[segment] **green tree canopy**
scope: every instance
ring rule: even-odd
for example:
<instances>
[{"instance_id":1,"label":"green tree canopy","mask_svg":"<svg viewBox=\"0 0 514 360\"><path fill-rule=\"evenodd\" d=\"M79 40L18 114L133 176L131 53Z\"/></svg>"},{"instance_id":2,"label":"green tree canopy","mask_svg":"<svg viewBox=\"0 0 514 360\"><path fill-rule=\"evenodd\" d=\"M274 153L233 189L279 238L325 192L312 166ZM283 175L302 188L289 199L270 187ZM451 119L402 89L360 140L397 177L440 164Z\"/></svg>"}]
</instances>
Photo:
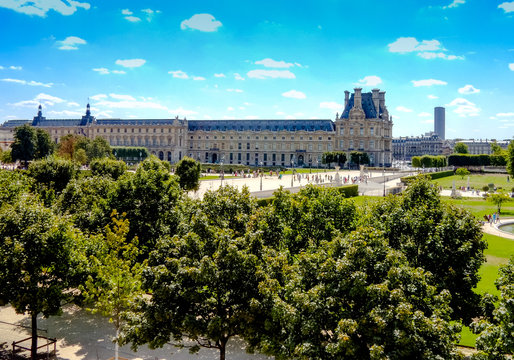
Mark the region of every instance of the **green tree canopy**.
<instances>
[{"instance_id":1,"label":"green tree canopy","mask_svg":"<svg viewBox=\"0 0 514 360\"><path fill-rule=\"evenodd\" d=\"M461 176L461 179L465 178L463 177L470 174L470 172L465 168L458 168L455 172L456 175Z\"/></svg>"},{"instance_id":2,"label":"green tree canopy","mask_svg":"<svg viewBox=\"0 0 514 360\"><path fill-rule=\"evenodd\" d=\"M454 153L459 154L468 154L468 146L465 144L461 142L457 142L454 147Z\"/></svg>"},{"instance_id":3,"label":"green tree canopy","mask_svg":"<svg viewBox=\"0 0 514 360\"><path fill-rule=\"evenodd\" d=\"M77 171L76 166L72 161L50 156L49 158L38 160L31 163L28 169L28 173L35 181L36 186L44 186L53 189L59 193L65 188L69 181L75 177Z\"/></svg>"},{"instance_id":4,"label":"green tree canopy","mask_svg":"<svg viewBox=\"0 0 514 360\"><path fill-rule=\"evenodd\" d=\"M366 165L370 163L370 160L368 154L366 153L356 151L352 151L350 154L350 158L351 162L357 165Z\"/></svg>"},{"instance_id":5,"label":"green tree canopy","mask_svg":"<svg viewBox=\"0 0 514 360\"><path fill-rule=\"evenodd\" d=\"M507 170L510 175L514 177L514 141L510 141L507 151Z\"/></svg>"},{"instance_id":6,"label":"green tree canopy","mask_svg":"<svg viewBox=\"0 0 514 360\"><path fill-rule=\"evenodd\" d=\"M191 158L186 156L178 162L176 168L175 173L179 178L179 183L181 188L187 191L192 190L198 190L199 186L199 181L201 173L201 163Z\"/></svg>"},{"instance_id":7,"label":"green tree canopy","mask_svg":"<svg viewBox=\"0 0 514 360\"><path fill-rule=\"evenodd\" d=\"M509 195L501 191L496 193L490 194L487 198L487 200L492 203L497 207L498 213L501 213L501 208L504 203L509 202L512 200Z\"/></svg>"},{"instance_id":8,"label":"green tree canopy","mask_svg":"<svg viewBox=\"0 0 514 360\"><path fill-rule=\"evenodd\" d=\"M52 141L50 135L47 131L38 128L36 131L36 143L34 157L36 159L42 159L54 153L55 145Z\"/></svg>"},{"instance_id":9,"label":"green tree canopy","mask_svg":"<svg viewBox=\"0 0 514 360\"><path fill-rule=\"evenodd\" d=\"M120 160L116 160L108 158L98 158L91 161L90 166L92 175L97 176L108 176L115 180L116 180L126 172L127 166L125 162Z\"/></svg>"},{"instance_id":10,"label":"green tree canopy","mask_svg":"<svg viewBox=\"0 0 514 360\"><path fill-rule=\"evenodd\" d=\"M31 126L27 124L16 128L14 132L14 141L11 145L11 156L14 161L20 160L25 162L25 165L34 158L37 148L37 143L36 130Z\"/></svg>"},{"instance_id":11,"label":"green tree canopy","mask_svg":"<svg viewBox=\"0 0 514 360\"><path fill-rule=\"evenodd\" d=\"M55 215L48 209L29 196L24 196L13 204L4 204L0 209L0 303L11 303L17 313L27 313L31 316L32 328L32 359L36 359L37 337L37 315L41 313L46 317L59 314L63 300L67 297L65 291L68 287L73 268L70 248L75 235L70 225L62 218Z\"/></svg>"}]
</instances>

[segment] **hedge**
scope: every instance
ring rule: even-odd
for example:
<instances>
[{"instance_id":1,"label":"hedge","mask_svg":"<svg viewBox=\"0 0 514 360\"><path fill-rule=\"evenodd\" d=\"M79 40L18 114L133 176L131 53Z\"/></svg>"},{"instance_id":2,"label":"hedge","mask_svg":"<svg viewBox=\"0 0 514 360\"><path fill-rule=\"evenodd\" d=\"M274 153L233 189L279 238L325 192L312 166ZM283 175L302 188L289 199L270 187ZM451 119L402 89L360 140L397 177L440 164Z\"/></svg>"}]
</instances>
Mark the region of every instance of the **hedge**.
<instances>
[{"instance_id":1,"label":"hedge","mask_svg":"<svg viewBox=\"0 0 514 360\"><path fill-rule=\"evenodd\" d=\"M446 171L438 172L424 174L424 176L428 176L431 180L433 180L454 175L454 171L450 170ZM415 179L421 175L416 175L414 176L402 177L400 180L402 183L407 184Z\"/></svg>"},{"instance_id":2,"label":"hedge","mask_svg":"<svg viewBox=\"0 0 514 360\"><path fill-rule=\"evenodd\" d=\"M425 155L420 157L416 156L412 157L412 166L417 168L422 167L428 168L435 167L446 167L446 162L447 164L446 157L444 156L437 156Z\"/></svg>"},{"instance_id":3,"label":"hedge","mask_svg":"<svg viewBox=\"0 0 514 360\"><path fill-rule=\"evenodd\" d=\"M343 194L345 198L355 197L358 196L358 185L344 185L339 187L333 188L335 189L339 192ZM257 204L259 207L263 207L268 205L272 203L274 199L274 196L271 197L259 199L257 200Z\"/></svg>"},{"instance_id":4,"label":"hedge","mask_svg":"<svg viewBox=\"0 0 514 360\"><path fill-rule=\"evenodd\" d=\"M142 161L147 158L149 154L148 150L144 147L112 147L112 151L117 159L121 159L125 161Z\"/></svg>"}]
</instances>

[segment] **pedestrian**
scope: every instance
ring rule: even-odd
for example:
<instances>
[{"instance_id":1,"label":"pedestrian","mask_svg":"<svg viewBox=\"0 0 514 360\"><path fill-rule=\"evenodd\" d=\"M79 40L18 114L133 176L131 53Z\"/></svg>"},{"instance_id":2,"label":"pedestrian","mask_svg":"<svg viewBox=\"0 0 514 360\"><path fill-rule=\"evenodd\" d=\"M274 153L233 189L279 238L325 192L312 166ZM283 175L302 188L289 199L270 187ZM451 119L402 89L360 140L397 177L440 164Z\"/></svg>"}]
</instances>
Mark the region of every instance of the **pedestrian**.
<instances>
[{"instance_id":1,"label":"pedestrian","mask_svg":"<svg viewBox=\"0 0 514 360\"><path fill-rule=\"evenodd\" d=\"M496 213L493 213L493 223L496 223Z\"/></svg>"},{"instance_id":2,"label":"pedestrian","mask_svg":"<svg viewBox=\"0 0 514 360\"><path fill-rule=\"evenodd\" d=\"M498 211L496 218L498 223L500 223L500 214Z\"/></svg>"}]
</instances>

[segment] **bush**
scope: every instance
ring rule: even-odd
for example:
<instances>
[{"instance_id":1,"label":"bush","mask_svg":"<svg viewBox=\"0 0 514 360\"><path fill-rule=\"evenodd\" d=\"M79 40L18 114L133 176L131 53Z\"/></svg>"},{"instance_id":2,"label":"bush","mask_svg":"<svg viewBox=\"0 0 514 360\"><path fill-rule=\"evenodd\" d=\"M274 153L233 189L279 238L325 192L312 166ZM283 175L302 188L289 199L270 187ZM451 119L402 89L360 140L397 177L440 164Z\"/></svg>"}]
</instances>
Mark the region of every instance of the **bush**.
<instances>
[{"instance_id":1,"label":"bush","mask_svg":"<svg viewBox=\"0 0 514 360\"><path fill-rule=\"evenodd\" d=\"M482 187L482 191L487 192L489 190L489 186L485 185Z\"/></svg>"},{"instance_id":2,"label":"bush","mask_svg":"<svg viewBox=\"0 0 514 360\"><path fill-rule=\"evenodd\" d=\"M76 173L76 166L72 161L54 157L48 157L50 158L34 161L30 164L28 170L28 175L36 180L36 185L42 185L53 189L57 192L61 192L65 188L69 181L75 177Z\"/></svg>"},{"instance_id":3,"label":"bush","mask_svg":"<svg viewBox=\"0 0 514 360\"><path fill-rule=\"evenodd\" d=\"M147 149L143 147L112 147L113 155L115 152L115 156L117 159L121 159L127 162L136 161L142 161L149 157L149 153Z\"/></svg>"},{"instance_id":4,"label":"bush","mask_svg":"<svg viewBox=\"0 0 514 360\"><path fill-rule=\"evenodd\" d=\"M179 178L179 184L181 188L187 191L192 190L198 190L199 186L199 181L201 173L201 167L200 163L192 158L186 156L181 160L177 164L175 173Z\"/></svg>"},{"instance_id":5,"label":"bush","mask_svg":"<svg viewBox=\"0 0 514 360\"><path fill-rule=\"evenodd\" d=\"M101 159L96 159L91 162L90 166L92 175L101 177L105 176L109 176L115 180L125 173L127 169L125 162L106 158Z\"/></svg>"},{"instance_id":6,"label":"bush","mask_svg":"<svg viewBox=\"0 0 514 360\"><path fill-rule=\"evenodd\" d=\"M454 172L450 170L446 171L439 172L431 173L430 173L422 175L411 176L399 178L401 182L407 185L411 182L416 179L420 176L426 176L433 180L454 175Z\"/></svg>"},{"instance_id":7,"label":"bush","mask_svg":"<svg viewBox=\"0 0 514 360\"><path fill-rule=\"evenodd\" d=\"M354 197L358 196L358 185L347 185L339 187L336 189L341 193L347 198Z\"/></svg>"}]
</instances>

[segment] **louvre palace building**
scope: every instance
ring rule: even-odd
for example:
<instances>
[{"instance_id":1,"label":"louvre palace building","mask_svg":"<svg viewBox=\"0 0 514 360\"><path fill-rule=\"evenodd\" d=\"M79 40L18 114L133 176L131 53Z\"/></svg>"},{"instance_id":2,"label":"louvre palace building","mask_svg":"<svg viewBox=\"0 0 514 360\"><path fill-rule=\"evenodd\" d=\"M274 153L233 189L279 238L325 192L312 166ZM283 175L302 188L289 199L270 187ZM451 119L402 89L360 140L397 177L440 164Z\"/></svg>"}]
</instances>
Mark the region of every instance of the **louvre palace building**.
<instances>
[{"instance_id":1,"label":"louvre palace building","mask_svg":"<svg viewBox=\"0 0 514 360\"><path fill-rule=\"evenodd\" d=\"M385 92L375 89L368 93L362 93L362 88L355 88L353 93L345 92L344 110L341 115L337 114L334 121L329 119L319 120L205 120L167 119L97 119L92 115L88 103L85 115L78 119L46 119L43 115L41 105L37 115L31 120L10 120L1 125L0 130L13 132L15 127L26 124L46 130L57 144L61 136L69 134L81 135L93 139L98 136L107 140L111 146L145 147L160 159L174 163L186 155L205 163L216 163L270 166L295 166L314 167L320 165L323 152L336 151L346 152L349 160L349 153L355 150L369 154L371 166L391 166L392 158L392 122L385 104Z\"/></svg>"}]
</instances>

